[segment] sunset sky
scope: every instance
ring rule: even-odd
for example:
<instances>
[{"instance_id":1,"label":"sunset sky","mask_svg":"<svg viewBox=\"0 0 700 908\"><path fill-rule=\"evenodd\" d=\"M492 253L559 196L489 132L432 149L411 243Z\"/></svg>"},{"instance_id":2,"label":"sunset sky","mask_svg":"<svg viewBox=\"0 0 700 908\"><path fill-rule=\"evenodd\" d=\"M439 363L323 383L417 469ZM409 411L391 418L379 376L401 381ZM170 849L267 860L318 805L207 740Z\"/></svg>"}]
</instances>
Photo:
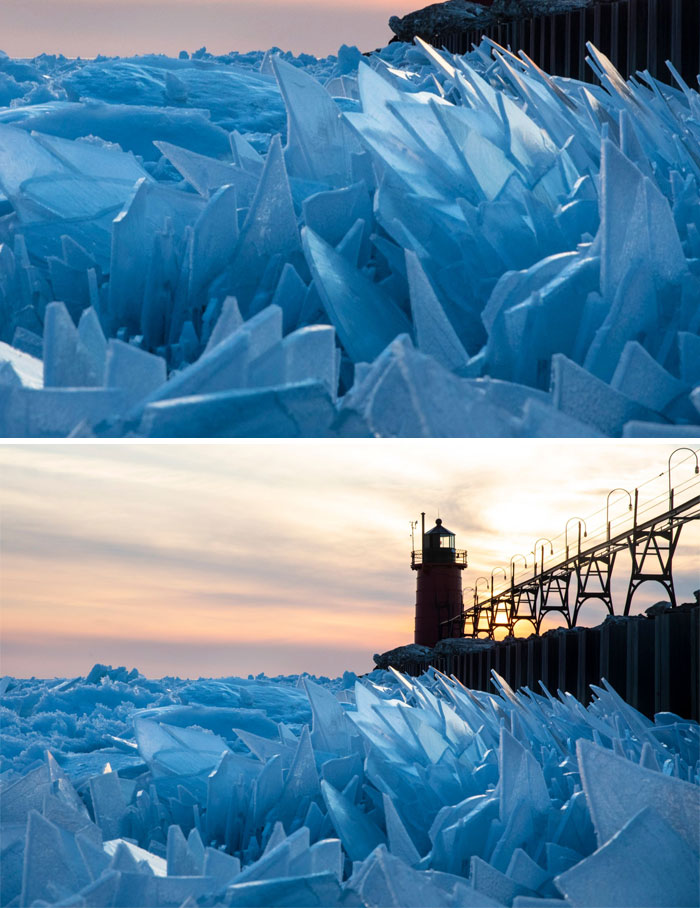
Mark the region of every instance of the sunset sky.
<instances>
[{"instance_id":1,"label":"sunset sky","mask_svg":"<svg viewBox=\"0 0 700 908\"><path fill-rule=\"evenodd\" d=\"M415 575L410 569L410 523L424 509L431 525L438 513L469 555L465 589L516 552L531 553L537 536L549 536L558 550L568 516L588 518L589 537L603 528L606 493L617 486L632 488L656 476L640 493L642 503L665 493L667 456L679 445L633 442L450 440L295 442L200 445L176 444L4 445L0 450L0 474L2 634L0 648L3 674L49 676L84 675L95 662L135 666L148 675L213 676L307 671L332 675L372 668L372 654L412 640ZM676 562L679 601L688 600L699 585L700 521L684 529ZM685 451L674 455L673 481L679 495L698 482ZM664 597L662 589L651 583L634 602L637 611ZM611 496L612 524L628 518L626 495ZM582 623L597 623L603 615L592 608ZM570 539L576 535L576 521L569 524Z\"/></svg>"},{"instance_id":2,"label":"sunset sky","mask_svg":"<svg viewBox=\"0 0 700 908\"><path fill-rule=\"evenodd\" d=\"M403 15L426 4L407 0L263 0L177 0L0 0L0 48L12 56L34 56L40 53L62 53L67 56L126 55L148 53L176 54L183 49L192 51L204 45L213 53L262 49L278 46L285 50L323 55L336 52L341 43L354 44L364 51L384 46L392 36L387 24L390 15Z\"/></svg>"}]
</instances>

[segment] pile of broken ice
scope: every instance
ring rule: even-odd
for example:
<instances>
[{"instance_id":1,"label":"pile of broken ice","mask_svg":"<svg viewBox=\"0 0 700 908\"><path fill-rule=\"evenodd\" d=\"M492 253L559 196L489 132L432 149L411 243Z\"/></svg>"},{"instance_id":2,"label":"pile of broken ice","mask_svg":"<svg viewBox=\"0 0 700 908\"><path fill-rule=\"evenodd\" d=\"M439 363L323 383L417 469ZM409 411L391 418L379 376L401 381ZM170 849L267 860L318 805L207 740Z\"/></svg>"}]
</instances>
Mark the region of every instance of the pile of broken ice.
<instances>
[{"instance_id":1,"label":"pile of broken ice","mask_svg":"<svg viewBox=\"0 0 700 908\"><path fill-rule=\"evenodd\" d=\"M57 683L4 679L0 687L7 739L3 742L1 905L24 906L344 906L565 908L569 906L697 906L700 838L700 727L666 712L648 721L609 689L597 689L588 709L571 696L512 692L495 674L496 694L472 691L433 671L417 679L379 670L360 680L263 679L184 682L170 677L159 682L97 666L87 678ZM39 759L39 745L51 740L54 753Z\"/></svg>"},{"instance_id":2,"label":"pile of broken ice","mask_svg":"<svg viewBox=\"0 0 700 908\"><path fill-rule=\"evenodd\" d=\"M625 82L593 47L589 55L600 86L549 77L535 66L487 43L465 58L397 43L365 59L353 48L325 61L274 54L81 60L0 61L0 150L0 432L6 436L111 435L161 436L368 435L389 436L700 435L700 95L679 78L675 88L643 75Z\"/></svg>"}]
</instances>

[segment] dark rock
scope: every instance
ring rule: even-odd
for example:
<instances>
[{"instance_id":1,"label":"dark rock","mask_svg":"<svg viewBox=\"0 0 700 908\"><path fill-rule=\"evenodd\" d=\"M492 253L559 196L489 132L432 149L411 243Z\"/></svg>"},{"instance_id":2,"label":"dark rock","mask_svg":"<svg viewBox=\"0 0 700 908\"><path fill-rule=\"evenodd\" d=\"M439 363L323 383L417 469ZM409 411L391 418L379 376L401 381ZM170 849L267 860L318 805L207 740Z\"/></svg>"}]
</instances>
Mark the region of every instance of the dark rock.
<instances>
[{"instance_id":1,"label":"dark rock","mask_svg":"<svg viewBox=\"0 0 700 908\"><path fill-rule=\"evenodd\" d=\"M428 647L416 644L409 644L392 649L382 654L374 654L373 659L377 667L381 669L387 669L390 665L400 670L412 662L427 662L432 654L432 650Z\"/></svg>"},{"instance_id":2,"label":"dark rock","mask_svg":"<svg viewBox=\"0 0 700 908\"><path fill-rule=\"evenodd\" d=\"M494 641L489 639L459 638L448 638L439 641L435 646L432 652L435 656L442 655L457 655L495 646Z\"/></svg>"},{"instance_id":3,"label":"dark rock","mask_svg":"<svg viewBox=\"0 0 700 908\"><path fill-rule=\"evenodd\" d=\"M671 603L668 601L659 601L646 609L645 614L649 617L654 617L657 615L662 614L667 610L671 609Z\"/></svg>"},{"instance_id":4,"label":"dark rock","mask_svg":"<svg viewBox=\"0 0 700 908\"><path fill-rule=\"evenodd\" d=\"M434 35L444 31L465 30L480 25L482 20L486 20L487 4L474 3L469 0L446 0L448 2L433 4L403 17L392 16L389 21L389 26L400 41L410 42L417 35L427 40Z\"/></svg>"},{"instance_id":5,"label":"dark rock","mask_svg":"<svg viewBox=\"0 0 700 908\"><path fill-rule=\"evenodd\" d=\"M566 11L590 5L593 0L492 0L482 0L481 4L469 0L447 0L447 2L433 4L402 17L392 16L389 21L389 26L400 41L411 42L416 35L429 41L442 33L459 32L474 28L486 28L496 23L515 19L526 18Z\"/></svg>"},{"instance_id":6,"label":"dark rock","mask_svg":"<svg viewBox=\"0 0 700 908\"><path fill-rule=\"evenodd\" d=\"M375 654L373 658L377 668L386 669L391 666L400 670L413 662L420 663L430 663L434 657L461 654L495 646L493 640L466 638L450 638L439 641L433 649L416 643L398 647L382 654Z\"/></svg>"}]
</instances>

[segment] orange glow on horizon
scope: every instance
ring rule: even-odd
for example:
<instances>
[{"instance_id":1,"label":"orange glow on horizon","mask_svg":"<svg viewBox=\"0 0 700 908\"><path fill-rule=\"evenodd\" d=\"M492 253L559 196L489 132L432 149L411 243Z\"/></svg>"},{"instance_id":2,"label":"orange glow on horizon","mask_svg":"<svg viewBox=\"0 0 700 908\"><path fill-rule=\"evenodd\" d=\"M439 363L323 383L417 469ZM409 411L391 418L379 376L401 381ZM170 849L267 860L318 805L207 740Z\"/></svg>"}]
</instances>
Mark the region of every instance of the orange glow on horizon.
<instances>
[{"instance_id":1,"label":"orange glow on horizon","mask_svg":"<svg viewBox=\"0 0 700 908\"><path fill-rule=\"evenodd\" d=\"M428 522L440 511L461 548L469 549L469 567L464 573L464 601L470 604L474 583L516 552L526 553L532 571L531 549L538 536L553 538L557 549L567 517L597 512L608 488L642 482L663 470L673 445L667 443L511 441L485 440L342 442L144 445L5 445L0 448L0 466L5 482L0 490L2 578L2 658L4 674L70 676L87 672L94 661L133 665L148 674L259 673L368 671L374 654L413 641L415 575L410 569L410 520L426 509ZM679 601L687 601L700 584L697 560L700 524L684 528L676 562ZM652 583L633 603L636 613L664 596ZM584 623L600 623L606 612L591 605L582 616ZM687 480L682 462L674 468L674 488ZM621 580L615 593L625 598Z\"/></svg>"}]
</instances>

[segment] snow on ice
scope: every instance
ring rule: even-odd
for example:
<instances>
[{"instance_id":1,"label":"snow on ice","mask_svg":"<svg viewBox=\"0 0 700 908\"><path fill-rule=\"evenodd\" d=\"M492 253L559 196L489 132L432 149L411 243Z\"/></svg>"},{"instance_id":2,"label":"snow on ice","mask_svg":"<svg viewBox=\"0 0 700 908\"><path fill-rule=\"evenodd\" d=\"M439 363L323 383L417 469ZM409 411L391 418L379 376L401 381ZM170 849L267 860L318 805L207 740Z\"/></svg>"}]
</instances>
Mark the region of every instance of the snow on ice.
<instances>
[{"instance_id":1,"label":"snow on ice","mask_svg":"<svg viewBox=\"0 0 700 908\"><path fill-rule=\"evenodd\" d=\"M697 905L700 835L700 727L667 712L650 721L625 703L609 687L597 688L587 709L571 695L512 691L494 672L494 694L473 691L431 669L419 679L379 670L358 680L351 672L334 681L302 677L201 680L148 680L137 672L96 665L86 678L56 681L2 679L0 688L3 731L0 799L2 822L2 906L358 906L518 908Z\"/></svg>"},{"instance_id":2,"label":"snow on ice","mask_svg":"<svg viewBox=\"0 0 700 908\"><path fill-rule=\"evenodd\" d=\"M676 88L641 74L625 83L604 56L588 46L599 86L548 76L532 64L486 42L465 57L397 43L366 57L347 47L325 60L279 53L155 56L87 61L44 56L23 62L0 56L0 236L0 432L6 436L572 436L699 435L700 425L700 94L676 76Z\"/></svg>"}]
</instances>

